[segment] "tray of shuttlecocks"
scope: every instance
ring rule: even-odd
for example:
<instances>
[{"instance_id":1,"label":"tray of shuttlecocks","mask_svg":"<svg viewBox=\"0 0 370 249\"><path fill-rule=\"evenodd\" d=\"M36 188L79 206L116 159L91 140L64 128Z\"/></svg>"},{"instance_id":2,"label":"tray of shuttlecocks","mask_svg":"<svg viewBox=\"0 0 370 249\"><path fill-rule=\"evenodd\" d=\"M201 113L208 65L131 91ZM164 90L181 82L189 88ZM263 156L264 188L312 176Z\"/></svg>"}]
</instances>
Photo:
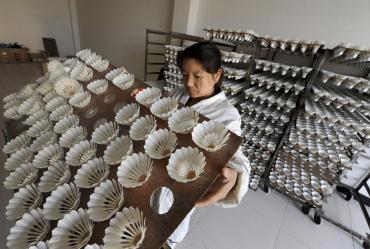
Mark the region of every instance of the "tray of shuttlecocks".
<instances>
[{"instance_id":1,"label":"tray of shuttlecocks","mask_svg":"<svg viewBox=\"0 0 370 249\"><path fill-rule=\"evenodd\" d=\"M100 56L87 49L77 53L75 58L62 61L49 61L48 72L35 83L29 84L4 98L4 115L10 124L8 134L14 134L2 149L8 156L4 167L9 173L3 184L5 188L15 191L6 209L6 218L15 222L7 238L7 247L12 248L56 248L159 248L172 233L216 179L220 172L242 143L242 139L217 122L207 119L191 108L181 105L173 98L164 96L160 89L148 86L122 68L116 68Z\"/></svg>"}]
</instances>

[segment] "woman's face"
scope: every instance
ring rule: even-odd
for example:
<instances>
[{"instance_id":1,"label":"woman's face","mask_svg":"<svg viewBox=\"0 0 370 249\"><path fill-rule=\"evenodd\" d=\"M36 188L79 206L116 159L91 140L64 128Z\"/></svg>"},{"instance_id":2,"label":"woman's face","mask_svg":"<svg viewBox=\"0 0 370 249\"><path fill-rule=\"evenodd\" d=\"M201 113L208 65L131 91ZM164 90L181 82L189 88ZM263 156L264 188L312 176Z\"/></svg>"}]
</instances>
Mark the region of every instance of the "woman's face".
<instances>
[{"instance_id":1,"label":"woman's face","mask_svg":"<svg viewBox=\"0 0 370 249\"><path fill-rule=\"evenodd\" d=\"M220 78L223 69L219 69L216 73L212 74L207 72L204 68L196 59L189 58L184 59L182 64L183 84L185 88L189 95L193 98L197 98L211 96L214 91L214 87Z\"/></svg>"}]
</instances>

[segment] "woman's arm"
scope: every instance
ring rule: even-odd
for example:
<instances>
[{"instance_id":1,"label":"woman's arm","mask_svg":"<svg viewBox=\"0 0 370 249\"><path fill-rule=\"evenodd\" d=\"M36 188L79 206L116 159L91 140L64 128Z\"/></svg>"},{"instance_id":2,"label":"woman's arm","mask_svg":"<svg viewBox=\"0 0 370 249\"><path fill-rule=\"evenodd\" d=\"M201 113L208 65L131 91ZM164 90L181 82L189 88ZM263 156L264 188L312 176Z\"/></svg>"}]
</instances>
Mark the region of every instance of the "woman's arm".
<instances>
[{"instance_id":1,"label":"woman's arm","mask_svg":"<svg viewBox=\"0 0 370 249\"><path fill-rule=\"evenodd\" d=\"M195 205L198 207L202 207L214 204L225 208L229 208L237 206L241 201L243 197L246 193L248 189L249 183L250 167L250 163L247 157L245 157L240 147L234 155L223 169L219 178L216 182L210 189L206 195ZM239 118L232 120L224 125L237 135L241 135L241 125L240 114Z\"/></svg>"}]
</instances>

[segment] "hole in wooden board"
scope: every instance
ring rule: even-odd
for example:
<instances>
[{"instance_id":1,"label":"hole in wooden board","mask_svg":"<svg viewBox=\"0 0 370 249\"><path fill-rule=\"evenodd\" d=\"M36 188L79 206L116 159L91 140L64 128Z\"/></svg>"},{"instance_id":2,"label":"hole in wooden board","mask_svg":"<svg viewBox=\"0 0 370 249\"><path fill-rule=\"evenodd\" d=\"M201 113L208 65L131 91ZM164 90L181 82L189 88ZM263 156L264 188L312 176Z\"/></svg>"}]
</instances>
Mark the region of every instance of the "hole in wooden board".
<instances>
[{"instance_id":1,"label":"hole in wooden board","mask_svg":"<svg viewBox=\"0 0 370 249\"><path fill-rule=\"evenodd\" d=\"M172 192L169 188L165 187L160 187L153 191L153 192L150 198L150 205L153 212L157 214L164 214L168 212L172 206L174 201L174 197Z\"/></svg>"},{"instance_id":2,"label":"hole in wooden board","mask_svg":"<svg viewBox=\"0 0 370 249\"><path fill-rule=\"evenodd\" d=\"M93 118L98 113L98 109L97 107L93 107L89 109L88 109L85 114L85 117L88 119Z\"/></svg>"},{"instance_id":3,"label":"hole in wooden board","mask_svg":"<svg viewBox=\"0 0 370 249\"><path fill-rule=\"evenodd\" d=\"M108 104L114 101L115 100L117 95L113 93L111 93L107 95L104 97L104 103Z\"/></svg>"}]
</instances>

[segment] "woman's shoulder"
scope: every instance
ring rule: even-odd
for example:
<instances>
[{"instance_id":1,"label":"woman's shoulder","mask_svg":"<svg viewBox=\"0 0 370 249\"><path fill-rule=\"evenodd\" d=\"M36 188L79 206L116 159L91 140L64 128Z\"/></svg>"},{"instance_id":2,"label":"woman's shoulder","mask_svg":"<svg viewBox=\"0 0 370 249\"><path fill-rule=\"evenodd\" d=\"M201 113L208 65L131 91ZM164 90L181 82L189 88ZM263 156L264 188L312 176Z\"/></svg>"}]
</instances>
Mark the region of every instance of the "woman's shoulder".
<instances>
[{"instance_id":1,"label":"woman's shoulder","mask_svg":"<svg viewBox=\"0 0 370 249\"><path fill-rule=\"evenodd\" d=\"M237 108L231 104L225 95L225 99L223 105L223 109L224 115L219 119L221 119L223 124L230 130L236 134L240 136L241 134L241 116Z\"/></svg>"},{"instance_id":2,"label":"woman's shoulder","mask_svg":"<svg viewBox=\"0 0 370 249\"><path fill-rule=\"evenodd\" d=\"M240 114L238 110L235 106L230 103L225 94L222 90L219 94L220 94L220 105L221 105L223 110L224 110L227 115L235 117L237 119L241 118L240 117Z\"/></svg>"},{"instance_id":3,"label":"woman's shoulder","mask_svg":"<svg viewBox=\"0 0 370 249\"><path fill-rule=\"evenodd\" d=\"M222 91L216 95L206 100L195 105L198 112L211 119L217 121L221 123L236 134L240 134L241 124L241 117L238 110L230 103L224 93Z\"/></svg>"}]
</instances>

